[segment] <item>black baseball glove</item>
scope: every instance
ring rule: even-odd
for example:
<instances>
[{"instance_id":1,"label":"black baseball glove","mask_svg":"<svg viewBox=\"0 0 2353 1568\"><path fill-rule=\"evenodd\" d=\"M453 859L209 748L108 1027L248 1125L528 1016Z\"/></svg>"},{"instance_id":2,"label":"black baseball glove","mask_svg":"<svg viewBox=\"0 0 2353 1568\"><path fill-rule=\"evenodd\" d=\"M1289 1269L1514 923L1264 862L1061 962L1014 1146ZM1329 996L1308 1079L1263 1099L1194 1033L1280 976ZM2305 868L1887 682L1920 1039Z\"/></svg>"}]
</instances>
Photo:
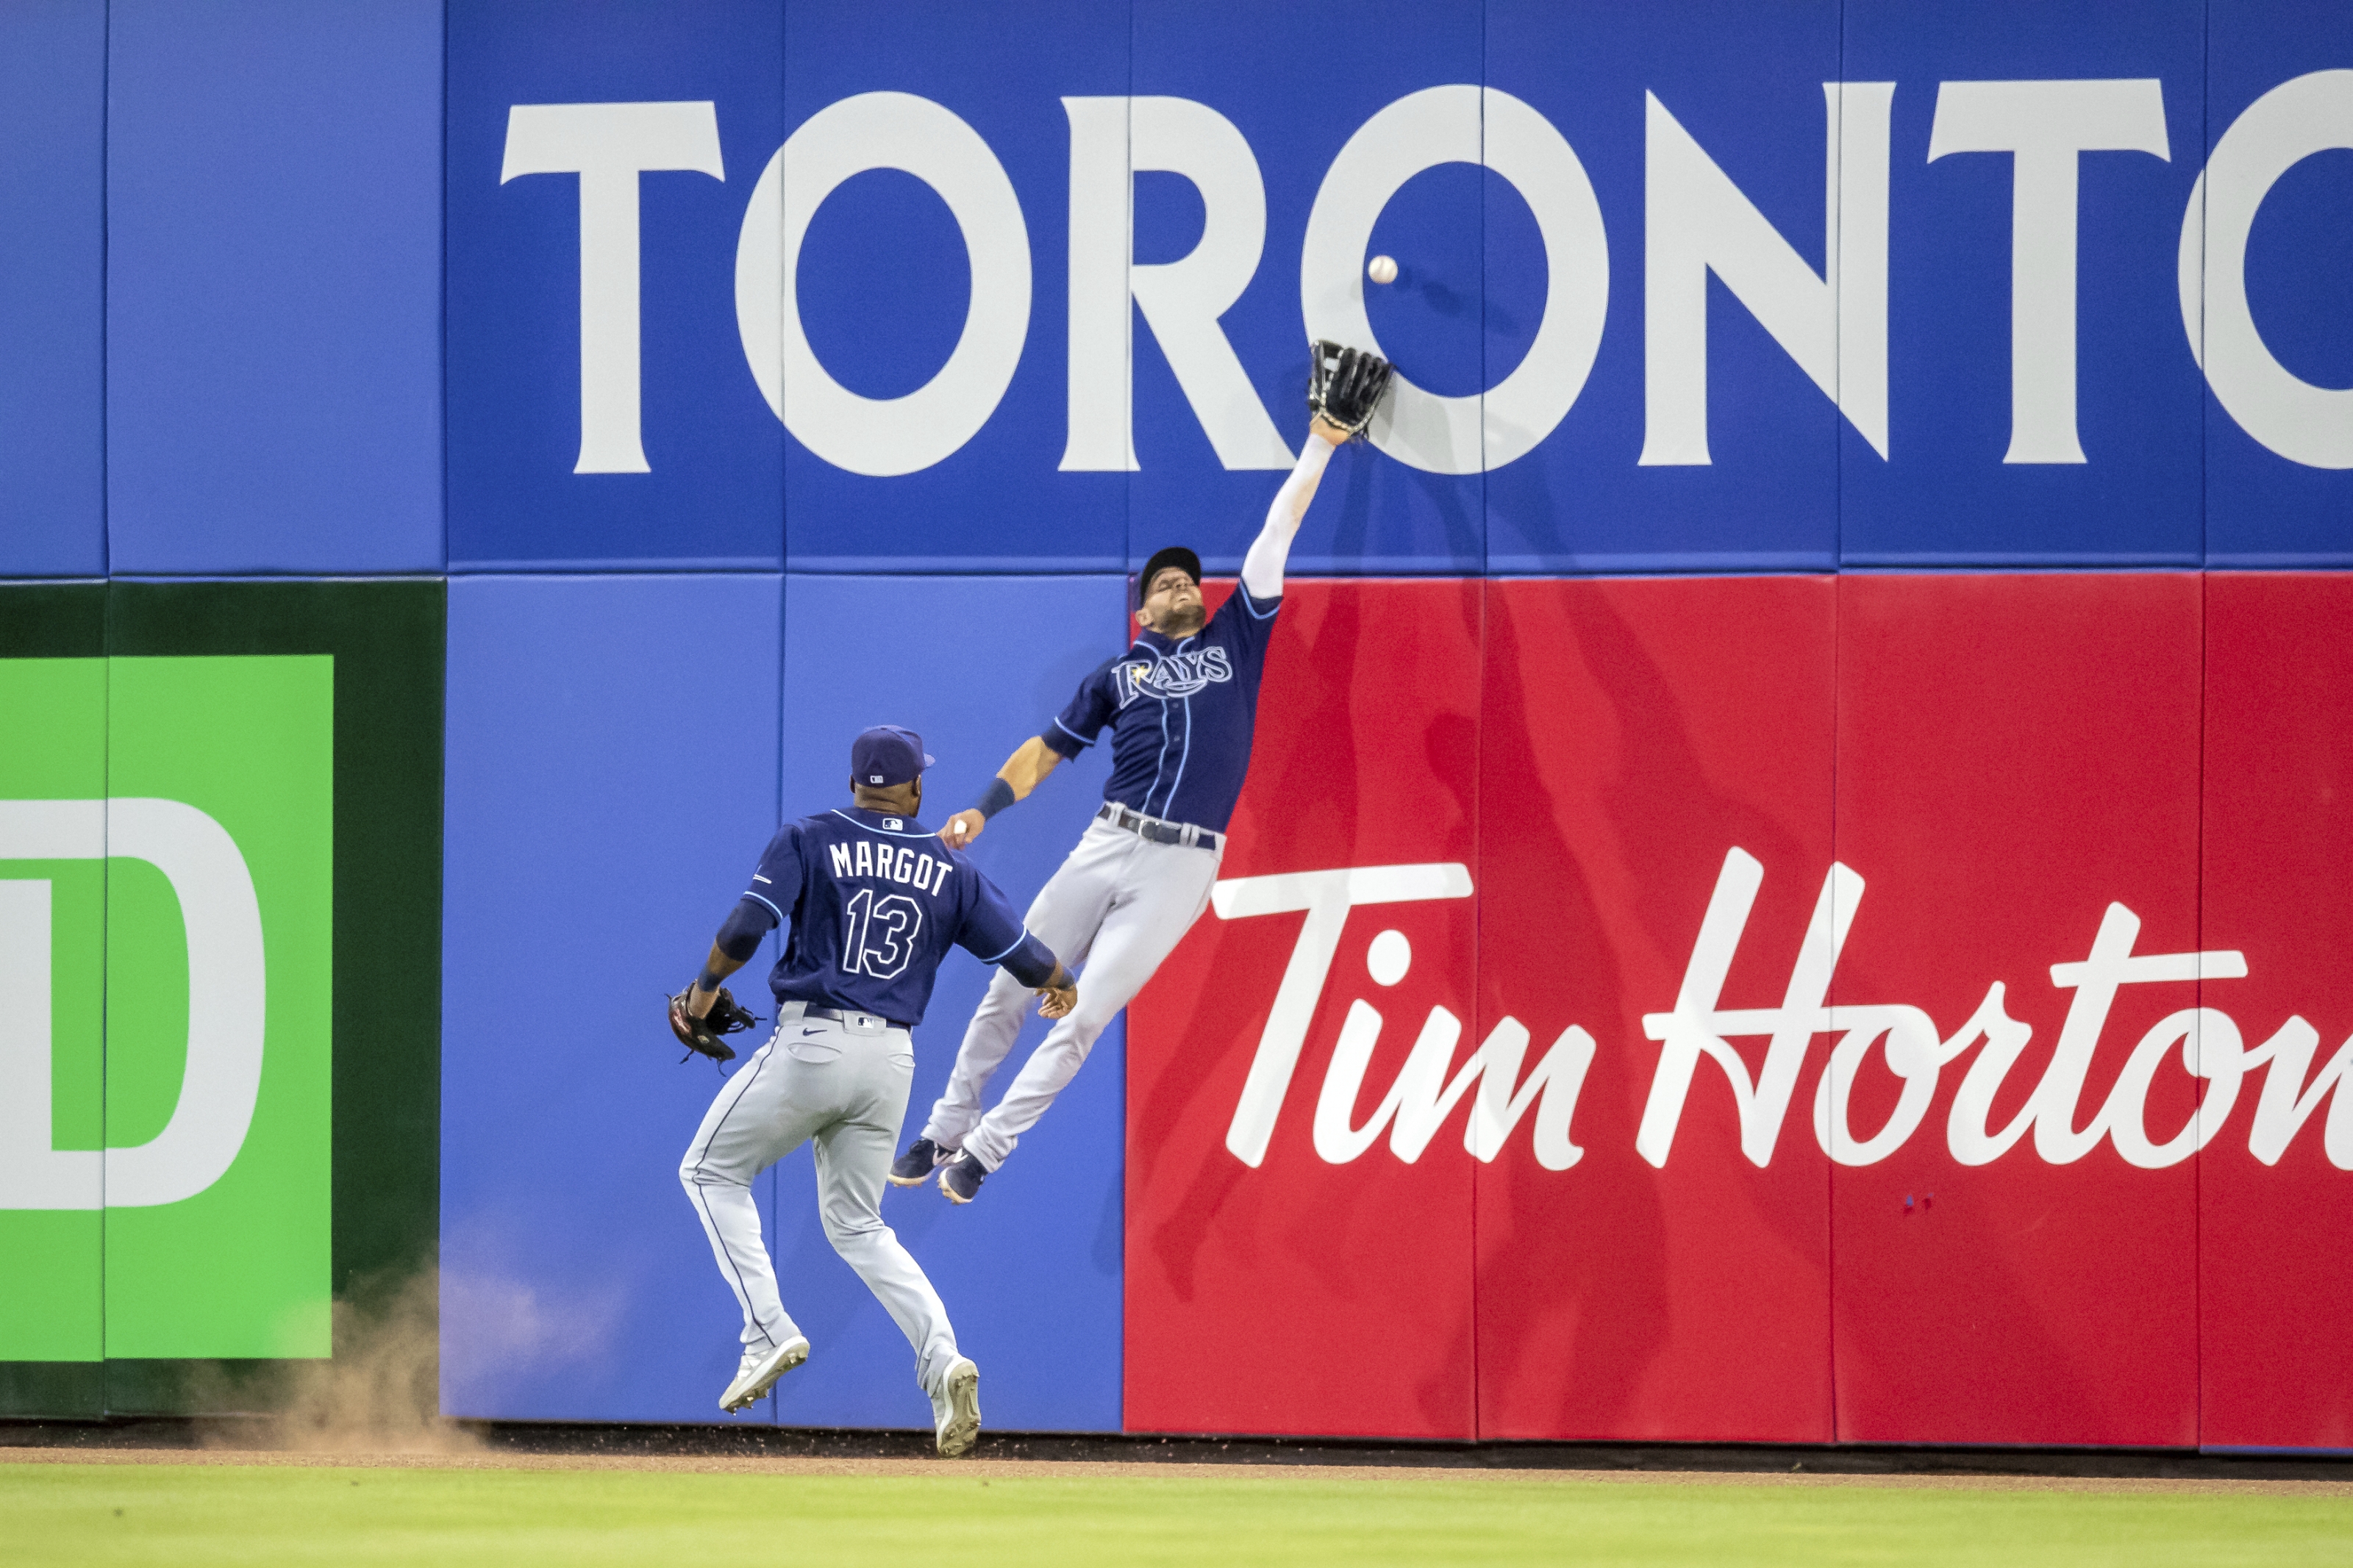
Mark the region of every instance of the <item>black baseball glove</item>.
<instances>
[{"instance_id":1,"label":"black baseball glove","mask_svg":"<svg viewBox=\"0 0 2353 1568\"><path fill-rule=\"evenodd\" d=\"M1311 411L1352 437L1360 437L1390 384L1394 372L1392 364L1371 353L1345 347L1325 340L1312 343L1310 384L1307 401Z\"/></svg>"},{"instance_id":2,"label":"black baseball glove","mask_svg":"<svg viewBox=\"0 0 2353 1568\"><path fill-rule=\"evenodd\" d=\"M697 1018L688 1011L692 986L669 998L668 1016L673 1033L691 1054L701 1054L720 1062L733 1059L736 1053L720 1037L752 1028L760 1019L737 1004L727 988L721 987L707 1016Z\"/></svg>"}]
</instances>

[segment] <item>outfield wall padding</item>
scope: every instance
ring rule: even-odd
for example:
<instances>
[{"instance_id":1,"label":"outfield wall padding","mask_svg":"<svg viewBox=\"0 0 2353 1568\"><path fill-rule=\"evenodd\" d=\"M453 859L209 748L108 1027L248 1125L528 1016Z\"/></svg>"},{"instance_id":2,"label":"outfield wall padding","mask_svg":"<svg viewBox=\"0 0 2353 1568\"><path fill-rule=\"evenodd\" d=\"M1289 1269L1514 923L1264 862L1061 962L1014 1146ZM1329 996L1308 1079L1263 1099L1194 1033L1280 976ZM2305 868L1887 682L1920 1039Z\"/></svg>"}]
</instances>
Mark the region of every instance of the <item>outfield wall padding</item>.
<instances>
[{"instance_id":1,"label":"outfield wall padding","mask_svg":"<svg viewBox=\"0 0 2353 1568\"><path fill-rule=\"evenodd\" d=\"M894 1191L885 1215L936 1275L1006 1427L1413 1437L2353 1447L2339 1253L2353 1140L2345 1082L2346 596L2353 565L2352 16L2300 0L1599 3L1368 0L1345 14L1229 3L451 0L39 0L0 23L0 817L107 794L110 758L248 755L244 791L290 790L323 721L294 666L245 666L182 702L105 699L111 659L333 659L331 948L256 872L271 1008L289 973L329 964L327 1100L297 1115L330 1179L286 1178L285 1248L327 1216L299 1310L144 1354L107 1246L189 1216L63 1190L166 1126L183 995L164 884L120 856L0 860L1 963L50 964L0 1005L1 1126L0 1412L72 1416L235 1408L322 1344L317 1318L437 1267L442 1407L485 1419L704 1420L732 1363L734 1311L673 1173L715 1079L655 1023L777 822L839 801L849 737L876 721L913 724L941 758L928 812L959 807L1127 637L1128 573L1172 541L1198 549L1221 595L1303 438L1310 337L1377 345L1400 379L1366 443L1339 455L1298 536L1221 899L974 1208ZM805 1156L763 1179L764 1215L817 1353L750 1422L916 1426L903 1344L817 1233ZM1087 820L1107 768L1091 752L991 827L975 860L1026 903ZM912 1120L938 1091L984 973L954 959L919 1034ZM224 1300L259 1279L227 1244L178 1262Z\"/></svg>"}]
</instances>

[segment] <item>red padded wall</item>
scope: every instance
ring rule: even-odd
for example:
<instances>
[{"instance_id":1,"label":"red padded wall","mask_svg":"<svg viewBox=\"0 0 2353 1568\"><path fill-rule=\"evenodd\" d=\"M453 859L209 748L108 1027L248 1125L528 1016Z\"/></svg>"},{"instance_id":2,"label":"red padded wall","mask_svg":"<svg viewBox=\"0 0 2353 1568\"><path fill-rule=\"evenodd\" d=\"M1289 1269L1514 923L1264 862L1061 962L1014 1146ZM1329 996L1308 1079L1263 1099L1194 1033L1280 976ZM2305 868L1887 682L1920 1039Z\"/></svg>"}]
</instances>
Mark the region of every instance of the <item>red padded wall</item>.
<instances>
[{"instance_id":1,"label":"red padded wall","mask_svg":"<svg viewBox=\"0 0 2353 1568\"><path fill-rule=\"evenodd\" d=\"M1827 1441L1831 1436L1827 1165L1795 1104L1763 1168L1744 1156L1729 1077L1711 1060L1699 1064L1663 1166L1652 1167L1635 1145L1662 1047L1644 1035L1643 1014L1672 1006L1726 854L1736 847L1762 864L1764 879L1721 995L1725 1007L1777 1005L1831 858L1833 586L1827 577L1501 582L1491 584L1481 784L1480 992L1482 1028L1509 1015L1531 1029L1530 1060L1571 1024L1589 1031L1597 1049L1571 1131L1583 1156L1563 1172L1538 1163L1525 1122L1477 1174L1480 1435L1491 1438L1585 1437ZM1750 1075L1761 1068L1765 1039L1732 1039Z\"/></svg>"},{"instance_id":2,"label":"red padded wall","mask_svg":"<svg viewBox=\"0 0 2353 1568\"><path fill-rule=\"evenodd\" d=\"M2302 1018L2318 1034L2306 1083L2353 1036L2353 574L2216 574L2208 577L2203 923L2207 946L2244 952L2247 977L2207 982L2200 1000L2232 1017L2248 1048L2265 1043L2291 1018ZM2200 1318L2203 1441L2207 1446L2353 1448L2353 1336L2346 1332L2353 1279L2353 1174L2331 1163L2323 1142L2335 1098L2316 1106L2274 1165L2253 1157L2249 1140L2270 1069L2255 1070L2200 1156Z\"/></svg>"},{"instance_id":3,"label":"red padded wall","mask_svg":"<svg viewBox=\"0 0 2353 1568\"><path fill-rule=\"evenodd\" d=\"M1383 1022L1354 1121L1371 1118L1432 1007L1468 1016L1475 961L1473 906L1468 898L1358 909L1347 919L1263 1161L1253 1169L1227 1150L1228 1131L1304 915L1204 916L1129 1012L1124 1423L1131 1429L1466 1438L1473 1435L1471 1175L1455 1131L1408 1165L1382 1140L1345 1164L1318 1155L1311 1127L1341 1023L1355 1000L1368 1001ZM1474 862L1482 584L1472 581L1289 584L1268 659L1253 764L1220 877L1226 879L1393 864ZM1366 974L1371 939L1390 928L1404 932L1413 954L1405 977L1384 988Z\"/></svg>"},{"instance_id":4,"label":"red padded wall","mask_svg":"<svg viewBox=\"0 0 2353 1568\"><path fill-rule=\"evenodd\" d=\"M1453 868L1467 896L1356 909L1345 918L1261 1162L1238 1157L1228 1138L1305 915L1207 915L1130 1013L1125 1396L1130 1428L1425 1437L2353 1447L2351 1173L2327 1157L2332 1100L2316 1102L2274 1163L2250 1151L2271 1068L2252 1060L2230 1094L2231 1036L2258 1056L2295 1019L2312 1032L2297 1089L2353 1035L2353 575L2076 574L1302 584L1287 598L1261 701L1257 754L1224 881L1398 866ZM1465 1147L1487 1080L1470 1073L1518 1031L1525 1047L1493 1110L1537 1066L1591 1049L1565 1136L1533 1094L1491 1147ZM1462 1090L1419 1144L1344 1137L1412 1084L1404 1068L1432 1017L1460 1022L1420 1099ZM1352 1013L1376 1042L1353 1103L1326 1105ZM1779 1121L1755 1098L1788 1008ZM1677 1117L1661 1068L1678 1037L1697 1053ZM1376 937L1398 931L1413 952L1403 977L1376 972ZM1725 963L1712 998L1694 978L1704 923ZM1812 931L1824 979L1811 1000L1792 979ZM2353 1100L2338 1155L2353 1166Z\"/></svg>"},{"instance_id":5,"label":"red padded wall","mask_svg":"<svg viewBox=\"0 0 2353 1568\"><path fill-rule=\"evenodd\" d=\"M1836 851L1865 883L1833 992L1838 1005L1904 1004L1924 1009L1945 1040L1958 1035L1994 982L2004 984L2007 1014L2033 1031L1992 1101L1991 1128L2008 1127L2049 1063L2074 993L2054 985L2052 965L2085 959L2112 900L2140 918L2136 953L2194 952L2197 944L2200 584L2195 574L1844 576L1840 580ZM2105 1141L2066 1164L2045 1162L2033 1132L1989 1163L1956 1162L1947 1129L1956 1093L1988 1047L1978 1043L1945 1068L1920 1129L1883 1161L1834 1170L1832 1293L1839 1437L1869 1442L2192 1445L2198 1439L2195 1319L2196 1164L2135 1169ZM2195 981L2124 985L2099 1036L2073 1126L2091 1125L2144 1030L2197 999ZM1856 1071L1850 1127L1867 1141L1895 1109L1897 1083L1875 1049ZM2176 1058L2156 1073L2146 1123L2161 1142L2192 1116L2192 1081Z\"/></svg>"}]
</instances>

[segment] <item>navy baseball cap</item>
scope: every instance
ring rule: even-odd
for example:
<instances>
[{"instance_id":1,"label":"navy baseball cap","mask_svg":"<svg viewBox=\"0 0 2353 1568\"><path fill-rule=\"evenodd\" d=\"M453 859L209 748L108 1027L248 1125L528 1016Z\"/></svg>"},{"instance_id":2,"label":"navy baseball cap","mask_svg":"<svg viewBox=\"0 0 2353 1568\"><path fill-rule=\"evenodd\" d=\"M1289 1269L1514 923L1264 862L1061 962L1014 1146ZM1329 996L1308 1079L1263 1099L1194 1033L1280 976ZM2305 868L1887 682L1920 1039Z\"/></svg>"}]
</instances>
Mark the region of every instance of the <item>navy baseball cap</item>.
<instances>
[{"instance_id":1,"label":"navy baseball cap","mask_svg":"<svg viewBox=\"0 0 2353 1568\"><path fill-rule=\"evenodd\" d=\"M936 761L925 752L920 735L912 731L893 724L867 728L853 742L851 758L853 782L861 785L886 787L910 782Z\"/></svg>"},{"instance_id":2,"label":"navy baseball cap","mask_svg":"<svg viewBox=\"0 0 2353 1568\"><path fill-rule=\"evenodd\" d=\"M1164 569L1173 566L1183 570L1191 577L1198 588L1202 577L1202 566L1197 552L1179 545L1169 545L1156 552L1148 561L1136 586L1138 605L1150 594L1154 582Z\"/></svg>"}]
</instances>

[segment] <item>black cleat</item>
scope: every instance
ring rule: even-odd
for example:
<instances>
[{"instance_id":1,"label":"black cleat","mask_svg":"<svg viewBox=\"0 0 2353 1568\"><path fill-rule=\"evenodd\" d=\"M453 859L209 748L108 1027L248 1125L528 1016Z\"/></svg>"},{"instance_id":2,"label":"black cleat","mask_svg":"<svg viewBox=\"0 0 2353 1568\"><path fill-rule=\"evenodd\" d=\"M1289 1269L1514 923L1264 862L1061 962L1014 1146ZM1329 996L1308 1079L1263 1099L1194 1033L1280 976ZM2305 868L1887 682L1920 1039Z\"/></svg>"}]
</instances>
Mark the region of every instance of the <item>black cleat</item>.
<instances>
[{"instance_id":1,"label":"black cleat","mask_svg":"<svg viewBox=\"0 0 2353 1568\"><path fill-rule=\"evenodd\" d=\"M976 1198L982 1184L988 1173L976 1155L966 1153L944 1165L939 1173L939 1186L944 1194L957 1205L968 1204Z\"/></svg>"},{"instance_id":2,"label":"black cleat","mask_svg":"<svg viewBox=\"0 0 2353 1568\"><path fill-rule=\"evenodd\" d=\"M929 1180L938 1166L957 1158L957 1151L942 1148L927 1138L918 1137L892 1165L887 1178L894 1185L904 1187L917 1186Z\"/></svg>"}]
</instances>

